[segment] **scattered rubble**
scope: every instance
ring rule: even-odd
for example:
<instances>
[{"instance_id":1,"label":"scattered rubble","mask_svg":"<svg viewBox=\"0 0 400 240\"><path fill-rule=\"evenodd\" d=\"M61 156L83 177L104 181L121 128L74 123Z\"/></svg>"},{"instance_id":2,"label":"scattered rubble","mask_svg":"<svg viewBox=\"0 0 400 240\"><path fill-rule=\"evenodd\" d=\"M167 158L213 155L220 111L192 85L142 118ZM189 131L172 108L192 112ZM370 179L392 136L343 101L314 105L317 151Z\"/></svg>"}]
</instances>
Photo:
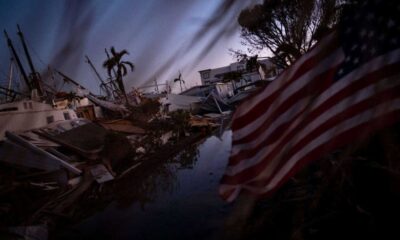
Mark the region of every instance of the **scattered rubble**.
<instances>
[{"instance_id":1,"label":"scattered rubble","mask_svg":"<svg viewBox=\"0 0 400 240\"><path fill-rule=\"evenodd\" d=\"M6 139L0 143L0 162L3 170L0 170L0 225L1 233L12 233L17 235L16 231L7 231L12 228L24 233L24 238L29 239L30 234L39 234L41 239L46 239L47 232L51 232L58 220L77 216L75 211L82 211L81 207L87 196L93 191L109 191L107 186L115 186L115 184L123 184L125 178L137 174L139 169L151 168L172 158L178 154L184 163L186 158L193 158L191 147L209 135L214 130L221 126L221 118L229 119L229 116L219 114L211 116L194 116L190 112L182 110L171 112L164 112L157 100L150 99L142 101L141 105L128 108L132 111L126 118L110 119L96 119L92 121L79 118L55 122L44 127L27 131L17 132L6 132ZM187 164L190 168L191 159ZM97 192L96 199L100 198Z\"/></svg>"},{"instance_id":2,"label":"scattered rubble","mask_svg":"<svg viewBox=\"0 0 400 240\"><path fill-rule=\"evenodd\" d=\"M192 159L196 154L195 145L215 131L217 136L226 125L226 119L230 118L231 106L226 106L226 99L220 97L218 87L204 97L192 97L193 89L180 94L171 94L170 88L167 84L165 92L159 92L156 81L156 94L144 94L136 89L127 94L122 79L125 72L119 69L115 72L114 67L119 68L125 64L133 68L133 64L127 61L120 62L121 56L127 53L126 49L118 53L112 48L110 57L106 49L107 59L103 66L107 68L109 77L106 81L97 73L103 95L96 95L77 82L58 70L54 71L63 82L74 86L75 91L69 93L57 91L42 81L40 74L35 71L31 61L31 78L23 74L28 92L21 93L14 91L9 83L8 88L2 88L2 92L5 97L0 105L0 123L4 124L0 131L0 237L4 234L20 236L25 239L46 239L58 221L76 217L88 200L100 201L112 198L119 193L112 193L118 185L124 185L124 179L136 174L147 173L142 169L153 168L158 164L168 161L175 156L179 156L185 166L191 167ZM17 27L28 59L30 59L21 30ZM14 49L12 42L5 33L10 50ZM87 61L93 70L97 72L87 55ZM13 50L14 59L19 59L18 54ZM217 112L217 114L205 116L209 112ZM21 64L19 69L24 72Z\"/></svg>"}]
</instances>

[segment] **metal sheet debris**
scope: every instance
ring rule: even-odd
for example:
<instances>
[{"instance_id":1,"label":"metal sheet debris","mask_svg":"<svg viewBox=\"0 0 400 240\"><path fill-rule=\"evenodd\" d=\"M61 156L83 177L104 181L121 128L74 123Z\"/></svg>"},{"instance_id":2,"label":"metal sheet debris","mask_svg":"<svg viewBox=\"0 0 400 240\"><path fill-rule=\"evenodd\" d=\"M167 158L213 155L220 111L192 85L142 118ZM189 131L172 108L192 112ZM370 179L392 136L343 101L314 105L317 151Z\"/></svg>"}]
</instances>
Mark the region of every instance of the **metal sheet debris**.
<instances>
[{"instance_id":1,"label":"metal sheet debris","mask_svg":"<svg viewBox=\"0 0 400 240\"><path fill-rule=\"evenodd\" d=\"M90 169L90 171L96 182L101 183L107 182L113 180L114 178L112 175L103 164L99 164L92 166Z\"/></svg>"}]
</instances>

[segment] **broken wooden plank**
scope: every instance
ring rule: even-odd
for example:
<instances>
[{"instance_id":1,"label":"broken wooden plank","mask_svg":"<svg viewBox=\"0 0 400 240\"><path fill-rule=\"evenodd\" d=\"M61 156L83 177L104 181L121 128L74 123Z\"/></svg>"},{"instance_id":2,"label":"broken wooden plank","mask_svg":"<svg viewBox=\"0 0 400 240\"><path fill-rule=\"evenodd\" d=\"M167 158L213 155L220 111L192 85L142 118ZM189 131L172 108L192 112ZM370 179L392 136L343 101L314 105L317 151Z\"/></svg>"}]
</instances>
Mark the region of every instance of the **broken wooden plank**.
<instances>
[{"instance_id":1,"label":"broken wooden plank","mask_svg":"<svg viewBox=\"0 0 400 240\"><path fill-rule=\"evenodd\" d=\"M62 168L57 162L45 155L33 151L22 146L17 143L7 140L0 144L0 161L19 167L43 170L47 172L59 170Z\"/></svg>"},{"instance_id":2,"label":"broken wooden plank","mask_svg":"<svg viewBox=\"0 0 400 240\"><path fill-rule=\"evenodd\" d=\"M121 178L133 170L138 167L143 163L141 162L139 162L135 164L131 167L126 170L121 174L120 175L118 178L119 179Z\"/></svg>"},{"instance_id":3,"label":"broken wooden plank","mask_svg":"<svg viewBox=\"0 0 400 240\"><path fill-rule=\"evenodd\" d=\"M139 127L132 125L125 124L111 123L101 123L99 124L105 128L105 129L114 131L119 132L131 134L145 134L145 130Z\"/></svg>"},{"instance_id":4,"label":"broken wooden plank","mask_svg":"<svg viewBox=\"0 0 400 240\"><path fill-rule=\"evenodd\" d=\"M38 135L31 131L26 132L20 133L17 134L30 142L35 145L39 147L45 148L50 147L59 147L60 145L52 141L42 138Z\"/></svg>"},{"instance_id":5,"label":"broken wooden plank","mask_svg":"<svg viewBox=\"0 0 400 240\"><path fill-rule=\"evenodd\" d=\"M82 173L82 171L78 169L54 155L38 147L26 140L19 136L8 131L6 131L6 136L9 140L14 142L20 145L21 146L26 148L49 159L54 161L69 171L73 173L78 175Z\"/></svg>"},{"instance_id":6,"label":"broken wooden plank","mask_svg":"<svg viewBox=\"0 0 400 240\"><path fill-rule=\"evenodd\" d=\"M67 162L71 162L72 161L71 158L60 152L53 148L50 148L46 149L46 151L54 155Z\"/></svg>"}]
</instances>

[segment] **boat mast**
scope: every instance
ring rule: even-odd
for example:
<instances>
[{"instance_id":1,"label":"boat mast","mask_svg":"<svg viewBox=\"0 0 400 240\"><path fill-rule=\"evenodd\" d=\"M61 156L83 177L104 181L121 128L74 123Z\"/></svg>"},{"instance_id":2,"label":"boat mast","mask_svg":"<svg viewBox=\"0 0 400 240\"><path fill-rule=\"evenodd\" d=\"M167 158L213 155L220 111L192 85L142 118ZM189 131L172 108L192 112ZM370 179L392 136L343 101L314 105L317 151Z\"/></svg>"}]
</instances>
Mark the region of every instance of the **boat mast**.
<instances>
[{"instance_id":1,"label":"boat mast","mask_svg":"<svg viewBox=\"0 0 400 240\"><path fill-rule=\"evenodd\" d=\"M11 56L9 69L8 84L8 88L10 91L12 86L13 70L13 61L14 61L12 57ZM6 101L8 100L6 96Z\"/></svg>"},{"instance_id":2,"label":"boat mast","mask_svg":"<svg viewBox=\"0 0 400 240\"><path fill-rule=\"evenodd\" d=\"M101 83L101 84L105 84L103 80L92 63L87 55L85 55L86 61L90 66L95 73Z\"/></svg>"},{"instance_id":3,"label":"boat mast","mask_svg":"<svg viewBox=\"0 0 400 240\"><path fill-rule=\"evenodd\" d=\"M116 85L115 82L112 77L111 74L109 75L110 79L111 86L113 89L113 95L115 98L114 92L117 92L117 96L120 96L119 89ZM105 51L107 58L107 60L110 60L110 56L107 49L105 47ZM112 70L116 78L117 74L113 66Z\"/></svg>"},{"instance_id":4,"label":"boat mast","mask_svg":"<svg viewBox=\"0 0 400 240\"><path fill-rule=\"evenodd\" d=\"M108 88L98 72L92 63L87 55L85 55L86 61L90 66L96 75L100 82L101 83L100 88L104 88L104 89L106 92L108 98L110 98L110 94L111 95Z\"/></svg>"},{"instance_id":5,"label":"boat mast","mask_svg":"<svg viewBox=\"0 0 400 240\"><path fill-rule=\"evenodd\" d=\"M87 90L91 96L96 97L96 95L95 95L90 91L84 87L74 80L67 76L61 72L57 70L55 71L64 78L64 81L71 83L76 86L84 90Z\"/></svg>"},{"instance_id":6,"label":"boat mast","mask_svg":"<svg viewBox=\"0 0 400 240\"><path fill-rule=\"evenodd\" d=\"M23 96L25 97L29 97L19 92L15 91L11 89L5 88L0 86L0 94L5 95L6 97L6 102L10 102L14 101L17 95Z\"/></svg>"},{"instance_id":7,"label":"boat mast","mask_svg":"<svg viewBox=\"0 0 400 240\"><path fill-rule=\"evenodd\" d=\"M4 34L6 38L7 42L8 45L16 61L22 75L27 86L30 92L31 90L32 92L32 86L28 78L20 60L16 52L11 40L8 35L6 31L7 30L4 30Z\"/></svg>"},{"instance_id":8,"label":"boat mast","mask_svg":"<svg viewBox=\"0 0 400 240\"><path fill-rule=\"evenodd\" d=\"M19 36L23 45L24 51L28 61L31 71L30 77L31 77L33 85L33 87L37 89L39 96L43 96L43 91L40 84L40 78L39 74L35 69L31 58L22 32L20 29L19 25L17 23L17 27L18 31L17 33Z\"/></svg>"}]
</instances>

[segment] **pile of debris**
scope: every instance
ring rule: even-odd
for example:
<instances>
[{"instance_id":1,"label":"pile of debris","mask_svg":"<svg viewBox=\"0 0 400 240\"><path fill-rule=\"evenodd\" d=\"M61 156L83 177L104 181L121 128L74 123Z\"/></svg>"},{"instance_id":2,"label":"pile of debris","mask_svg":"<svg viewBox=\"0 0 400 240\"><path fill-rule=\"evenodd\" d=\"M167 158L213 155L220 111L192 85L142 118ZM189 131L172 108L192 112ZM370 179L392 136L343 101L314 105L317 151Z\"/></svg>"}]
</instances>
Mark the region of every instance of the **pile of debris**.
<instances>
[{"instance_id":1,"label":"pile of debris","mask_svg":"<svg viewBox=\"0 0 400 240\"><path fill-rule=\"evenodd\" d=\"M2 234L33 234L46 235L47 228L53 229L58 218L72 218L81 204L82 200L87 193L117 182L122 182L125 177L137 173L137 169L152 167L155 163L165 161L177 155L184 149L204 139L223 122L220 116L211 116L207 117L193 116L187 111L180 110L168 113L160 111L160 105L153 100L149 100L131 109L132 114L125 119L101 120L92 121L80 118L54 122L44 127L27 131L17 132L6 132L6 137L0 144L0 180L0 226ZM26 229L18 233L13 230L22 228Z\"/></svg>"}]
</instances>

